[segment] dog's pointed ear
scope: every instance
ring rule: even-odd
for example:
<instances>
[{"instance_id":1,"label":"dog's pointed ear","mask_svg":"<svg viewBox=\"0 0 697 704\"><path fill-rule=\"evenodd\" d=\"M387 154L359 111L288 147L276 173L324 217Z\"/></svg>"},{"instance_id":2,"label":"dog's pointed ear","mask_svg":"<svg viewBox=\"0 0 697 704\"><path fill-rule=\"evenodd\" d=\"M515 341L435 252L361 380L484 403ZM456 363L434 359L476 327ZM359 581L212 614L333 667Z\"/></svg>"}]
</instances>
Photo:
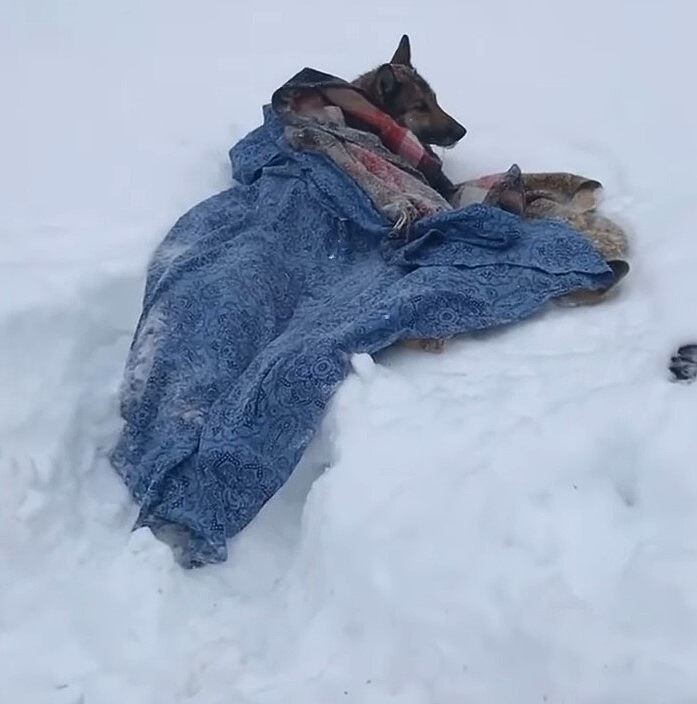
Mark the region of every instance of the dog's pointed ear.
<instances>
[{"instance_id":1,"label":"dog's pointed ear","mask_svg":"<svg viewBox=\"0 0 697 704\"><path fill-rule=\"evenodd\" d=\"M404 34L402 37L395 53L390 62L391 63L411 67L411 56L410 41L408 35Z\"/></svg>"},{"instance_id":2,"label":"dog's pointed ear","mask_svg":"<svg viewBox=\"0 0 697 704\"><path fill-rule=\"evenodd\" d=\"M383 98L388 98L395 95L399 86L395 73L390 64L384 64L377 70L377 85L379 93Z\"/></svg>"}]
</instances>

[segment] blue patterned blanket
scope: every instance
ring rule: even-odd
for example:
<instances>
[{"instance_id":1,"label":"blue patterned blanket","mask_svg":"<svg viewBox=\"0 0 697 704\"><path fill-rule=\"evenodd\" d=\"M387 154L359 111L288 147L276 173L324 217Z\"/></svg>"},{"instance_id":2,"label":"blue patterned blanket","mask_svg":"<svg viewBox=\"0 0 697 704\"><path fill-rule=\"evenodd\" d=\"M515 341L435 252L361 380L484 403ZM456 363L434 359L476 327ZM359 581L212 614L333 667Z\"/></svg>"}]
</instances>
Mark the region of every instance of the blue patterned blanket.
<instances>
[{"instance_id":1,"label":"blue patterned blanket","mask_svg":"<svg viewBox=\"0 0 697 704\"><path fill-rule=\"evenodd\" d=\"M181 217L156 250L149 265L142 312L128 357L120 401L124 425L110 459L141 508L137 526L148 526L172 546L180 563L189 567L227 559L226 539L243 529L289 477L317 427L329 398L348 373L351 354L375 353L406 337L436 338L518 322L540 310L548 300L578 289L604 287L613 277L599 254L576 231L554 221L526 221L493 207L478 205L425 217L412 226L408 243L388 236L393 226L374 206L364 190L331 160L320 154L290 147L280 115L267 105L263 124L230 150L236 185L201 203Z\"/></svg>"}]
</instances>

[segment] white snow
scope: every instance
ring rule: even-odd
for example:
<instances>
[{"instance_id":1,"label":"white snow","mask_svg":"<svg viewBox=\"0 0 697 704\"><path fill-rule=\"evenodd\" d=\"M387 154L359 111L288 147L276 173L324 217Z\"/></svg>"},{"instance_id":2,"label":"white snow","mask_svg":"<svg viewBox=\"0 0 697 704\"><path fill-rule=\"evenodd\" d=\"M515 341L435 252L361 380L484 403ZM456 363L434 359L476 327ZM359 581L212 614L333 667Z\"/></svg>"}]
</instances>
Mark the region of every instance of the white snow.
<instances>
[{"instance_id":1,"label":"white snow","mask_svg":"<svg viewBox=\"0 0 697 704\"><path fill-rule=\"evenodd\" d=\"M0 701L33 704L324 704L331 702L430 704L554 702L643 704L693 702L697 696L697 433L697 387L667 383L666 361L674 345L697 337L694 156L697 152L694 86L696 6L687 0L629 3L624 0L449 2L239 3L220 0L127 0L120 2L0 0L0 155L0 697ZM415 63L437 88L442 104L471 130L446 160L450 175L460 179L506 168L515 160L525 170L569 169L605 182L607 211L632 229L633 270L617 299L597 308L556 310L503 332L458 340L440 357L404 350L355 360L355 371L338 393L317 437L290 482L231 546L227 564L187 573L147 531L129 532L136 510L104 457L118 429L116 394L140 303L146 258L176 218L191 205L228 185L227 147L260 122L260 106L282 81L307 64L348 78L389 57L403 31L411 34Z\"/></svg>"}]
</instances>

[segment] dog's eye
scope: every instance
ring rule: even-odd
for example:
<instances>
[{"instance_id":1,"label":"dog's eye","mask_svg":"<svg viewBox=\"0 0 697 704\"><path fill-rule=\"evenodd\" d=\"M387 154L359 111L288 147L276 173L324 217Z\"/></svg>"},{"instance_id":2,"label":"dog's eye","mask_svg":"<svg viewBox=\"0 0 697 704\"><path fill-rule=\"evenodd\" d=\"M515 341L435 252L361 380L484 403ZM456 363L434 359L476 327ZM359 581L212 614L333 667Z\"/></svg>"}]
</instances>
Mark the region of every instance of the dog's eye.
<instances>
[{"instance_id":1,"label":"dog's eye","mask_svg":"<svg viewBox=\"0 0 697 704\"><path fill-rule=\"evenodd\" d=\"M416 104L415 109L422 112L428 112L429 108L426 102L423 101Z\"/></svg>"}]
</instances>

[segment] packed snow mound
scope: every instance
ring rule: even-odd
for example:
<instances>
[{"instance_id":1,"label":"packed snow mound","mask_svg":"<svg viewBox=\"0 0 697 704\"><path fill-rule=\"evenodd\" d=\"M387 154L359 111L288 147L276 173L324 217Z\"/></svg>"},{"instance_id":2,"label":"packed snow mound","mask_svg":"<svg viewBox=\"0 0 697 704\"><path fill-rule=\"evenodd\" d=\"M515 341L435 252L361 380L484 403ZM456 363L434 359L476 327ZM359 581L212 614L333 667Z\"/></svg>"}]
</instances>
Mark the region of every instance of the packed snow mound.
<instances>
[{"instance_id":1,"label":"packed snow mound","mask_svg":"<svg viewBox=\"0 0 697 704\"><path fill-rule=\"evenodd\" d=\"M696 514L697 386L670 383L666 365L672 349L695 337L695 206L692 155L697 153L691 71L697 57L692 36L696 10L680 0L658 5L592 1L572 8L541 0L518 7L449 5L435 22L432 7L414 2L380 9L362 0L342 21L342 33L315 3L291 13L286 6L149 1L109 6L77 1L56 11L35 3L0 5L0 55L5 91L0 133L5 169L0 170L0 565L0 700L38 704L307 703L334 701L412 704L491 702L688 702L697 690ZM229 183L224 147L260 123L259 104L301 64L350 77L388 57L404 31L411 33L415 62L470 133L445 164L456 180L500 170L516 161L526 170L567 169L596 177L606 185L605 210L632 231L633 269L619 296L600 307L552 311L513 329L457 340L440 356L401 350L354 360L354 371L335 397L319 432L291 480L231 546L228 563L187 573L147 531L130 532L137 511L105 457L119 430L116 400L124 361L139 311L146 257L181 211ZM464 80L477 101L465 100L457 88Z\"/></svg>"}]
</instances>

